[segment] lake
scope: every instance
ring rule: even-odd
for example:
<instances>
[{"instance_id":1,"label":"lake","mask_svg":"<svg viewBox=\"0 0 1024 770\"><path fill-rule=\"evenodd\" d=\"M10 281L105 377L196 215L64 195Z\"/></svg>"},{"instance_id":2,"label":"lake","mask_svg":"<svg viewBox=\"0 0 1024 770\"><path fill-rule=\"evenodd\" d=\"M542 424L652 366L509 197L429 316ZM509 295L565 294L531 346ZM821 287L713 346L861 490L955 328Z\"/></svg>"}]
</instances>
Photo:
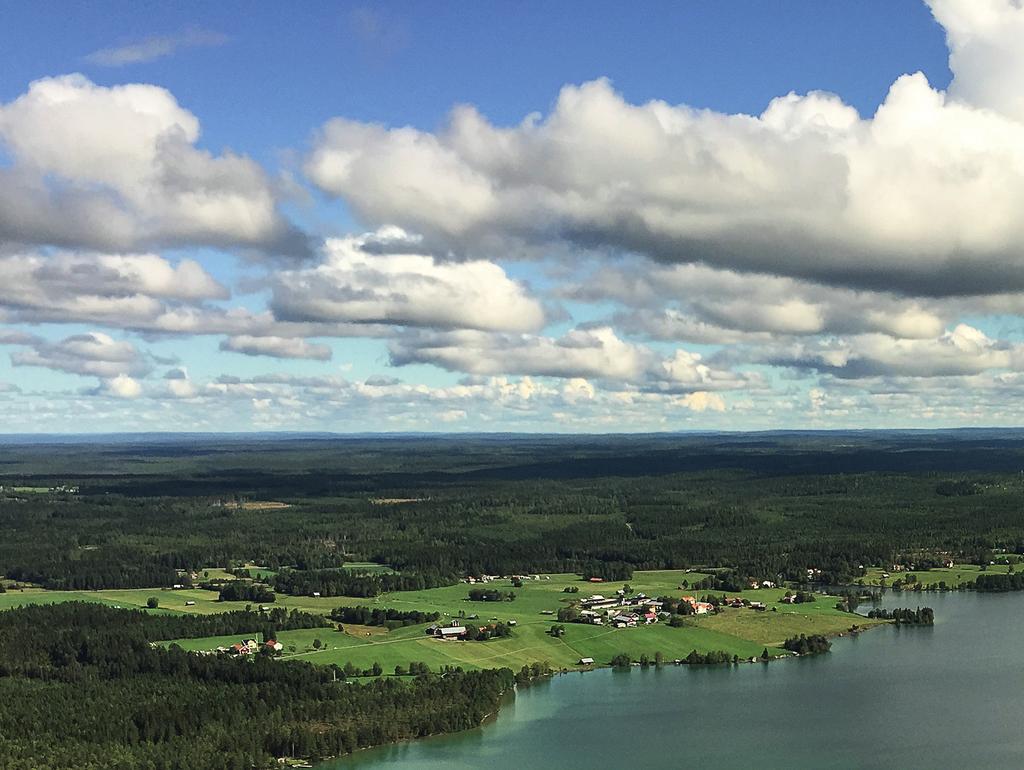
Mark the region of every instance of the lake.
<instances>
[{"instance_id":1,"label":"lake","mask_svg":"<svg viewBox=\"0 0 1024 770\"><path fill-rule=\"evenodd\" d=\"M1024 595L963 593L886 595L882 606L934 607L937 625L927 628L885 626L856 637L837 638L829 655L732 667L668 667L657 669L603 670L559 676L511 695L495 720L477 730L370 750L320 766L332 770L419 770L559 768L565 770L600 768L825 768L1024 767Z\"/></svg>"}]
</instances>

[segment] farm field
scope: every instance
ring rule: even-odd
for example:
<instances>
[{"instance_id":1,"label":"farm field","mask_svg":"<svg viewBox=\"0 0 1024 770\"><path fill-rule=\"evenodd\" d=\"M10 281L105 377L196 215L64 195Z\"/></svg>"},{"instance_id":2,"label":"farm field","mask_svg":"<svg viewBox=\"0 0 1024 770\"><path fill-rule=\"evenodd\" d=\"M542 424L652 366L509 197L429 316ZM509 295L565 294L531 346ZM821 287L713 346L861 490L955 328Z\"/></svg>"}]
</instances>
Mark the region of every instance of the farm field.
<instances>
[{"instance_id":1,"label":"farm field","mask_svg":"<svg viewBox=\"0 0 1024 770\"><path fill-rule=\"evenodd\" d=\"M807 635L816 634L830 636L845 632L854 624L863 627L875 625L878 621L854 617L848 613L837 611L834 607L835 601L832 597L820 596L816 602L796 605L768 605L776 611L759 612L737 609L729 609L716 615L698 619L702 627L770 647L779 647L788 638L802 634Z\"/></svg>"},{"instance_id":2,"label":"farm field","mask_svg":"<svg viewBox=\"0 0 1024 770\"><path fill-rule=\"evenodd\" d=\"M606 663L617 654L625 652L635 659L645 654L652 658L659 650L668 660L685 657L691 650L705 651L720 650L746 658L760 655L764 646L707 628L698 622L689 627L671 628L662 622L653 626L624 629L565 623L565 635L556 639L547 633L550 624L536 623L517 627L512 638L478 642L438 641L424 636L422 626L406 628L383 637L360 639L330 631L319 636L327 645L324 650L298 652L295 656L315 663L343 665L350 661L359 668L366 668L379 661L386 672L415 660L422 660L431 666L456 665L468 669L506 667L516 670L533 662L546 662L556 668L576 668L582 657L593 657L599 666ZM315 631L282 632L280 641L287 645L315 636Z\"/></svg>"},{"instance_id":3,"label":"farm field","mask_svg":"<svg viewBox=\"0 0 1024 770\"><path fill-rule=\"evenodd\" d=\"M497 580L485 585L517 594L513 602L468 602L468 583L420 591L396 592L369 599L346 597L300 597L279 595L273 606L299 609L325 615L338 606L372 606L440 613L443 620L478 614L478 623L517 621L512 637L481 642L438 641L425 636L423 624L387 632L381 628L348 627L340 633L334 627L280 632L278 638L285 647L284 656L323 665L351 663L362 670L378 661L386 672L419 660L435 669L445 665L474 669L508 666L516 669L533 662L546 661L556 668L575 668L581 658L592 657L600 666L623 651L635 658L660 652L667 659L683 658L694 649L700 652L719 650L744 658L760 655L765 646L777 654L784 639L799 634L838 634L855 624L870 626L871 622L836 610L832 598L823 596L813 603L786 605L778 603L784 589L763 589L727 594L764 602L776 611L758 612L745 608L725 608L720 614L688 618L686 627L672 628L665 623L627 629L567 623L563 637L554 638L547 632L557 621L554 613L568 602L598 593L613 594L621 583L590 584L571 574L553 574L513 587L510 580ZM192 588L176 590L152 589L77 591L14 590L0 595L0 609L32 604L82 600L126 608L144 609L150 596L159 599L159 612L211 614L246 607L247 602L219 602L216 592ZM706 577L705 573L665 570L634 573L631 589L653 596L702 592L679 588L683 580L692 584ZM188 650L210 650L240 641L233 636L178 640L173 642ZM323 647L314 650L313 639L320 639ZM579 587L579 593L565 593L567 587Z\"/></svg>"},{"instance_id":4,"label":"farm field","mask_svg":"<svg viewBox=\"0 0 1024 770\"><path fill-rule=\"evenodd\" d=\"M90 601L123 608L142 609L146 608L148 598L157 597L161 611L184 613L211 614L244 608L253 603L241 601L234 602L218 600L218 593L198 588L174 589L151 588L147 589L105 589L89 591L52 591L34 588L22 590L12 590L0 595L0 610L31 604L44 604L71 601ZM325 614L341 604L364 603L368 600L347 600L337 597L293 597L279 595L273 606L301 609L310 612ZM196 604L187 605L190 601Z\"/></svg>"},{"instance_id":5,"label":"farm field","mask_svg":"<svg viewBox=\"0 0 1024 770\"><path fill-rule=\"evenodd\" d=\"M536 661L546 661L558 668L575 668L582 657L593 657L600 666L623 651L636 658L661 652L666 659L682 658L695 649L700 652L720 650L745 658L759 656L766 645L776 654L785 638L801 634L839 634L854 624L866 626L876 623L836 610L832 597L821 596L817 602L795 605L779 604L785 589L763 589L727 594L764 602L775 611L756 612L748 608L725 608L719 615L691 617L683 627L673 628L664 623L628 629L565 623L565 635L557 639L547 632L557 621L553 613L568 602L601 592L612 593L621 583L588 584L575 575L555 574L524 582L523 588L514 588L509 580L494 581L487 586L517 593L512 602L468 602L468 584L426 590L393 593L370 599L342 597L279 597L275 605L325 614L336 606L372 606L440 613L443 621L478 614L477 623L517 621L512 637L484 642L440 641L424 636L424 624L390 631L351 626L342 633L333 628L281 631L277 639L286 646L284 656L325 665L350 663L363 670L378 661L387 673L412 661L424 661L433 668L449 664L469 669L509 666L515 669ZM692 591L679 589L681 581L699 582L706 574L667 570L636 573L629 586L650 596L681 595ZM221 603L212 592L193 589L169 592L178 602L189 596L197 605L179 610L206 613L241 607L245 603ZM77 598L97 597L105 601L120 600L123 606L143 606L151 591L87 592ZM237 642L236 638L212 637L174 641L187 650L207 650ZM579 593L565 593L565 587L580 587ZM322 647L314 650L313 639L321 639Z\"/></svg>"},{"instance_id":6,"label":"farm field","mask_svg":"<svg viewBox=\"0 0 1024 770\"><path fill-rule=\"evenodd\" d=\"M52 604L70 601L91 601L110 606L120 606L136 608L145 606L146 598L142 599L141 604L123 602L105 595L112 592L58 591L50 591L34 588L29 588L22 590L9 590L5 593L0 594L0 610L4 610L24 606L36 604ZM153 592L147 592L147 596L158 595Z\"/></svg>"},{"instance_id":7,"label":"farm field","mask_svg":"<svg viewBox=\"0 0 1024 770\"><path fill-rule=\"evenodd\" d=\"M974 583L978 576L984 573L978 565L972 564L957 564L952 568L942 568L926 570L899 572L893 572L877 567L868 568L866 575L863 579L863 584L871 586L891 586L896 579L902 578L904 583L913 575L923 587L944 581L949 588L954 588L964 584ZM987 565L985 572L992 574L1006 574L1012 565L1000 564ZM887 571L889 575L888 580L882 577ZM1016 565L1014 569L1022 569L1021 565Z\"/></svg>"},{"instance_id":8,"label":"farm field","mask_svg":"<svg viewBox=\"0 0 1024 770\"><path fill-rule=\"evenodd\" d=\"M362 636L339 632L332 628L283 631L277 637L286 649L283 658L299 659L322 665L351 663L362 670L380 662L385 672L392 672L396 665L407 666L412 661L423 661L434 669L448 664L469 669L508 667L518 669L533 662L547 662L557 668L575 668L582 657L593 657L600 666L624 651L637 659L643 654L653 657L659 651L668 659L685 657L691 650L705 651L720 650L746 658L761 655L764 645L705 627L703 621L695 621L691 627L671 628L665 624L627 629L565 623L565 636L555 639L547 633L551 623L538 622L517 626L512 637L484 642L440 641L424 636L424 626L408 627L382 635ZM184 649L206 650L240 641L234 637L176 640ZM313 647L313 639L321 639L323 646L319 651Z\"/></svg>"}]
</instances>

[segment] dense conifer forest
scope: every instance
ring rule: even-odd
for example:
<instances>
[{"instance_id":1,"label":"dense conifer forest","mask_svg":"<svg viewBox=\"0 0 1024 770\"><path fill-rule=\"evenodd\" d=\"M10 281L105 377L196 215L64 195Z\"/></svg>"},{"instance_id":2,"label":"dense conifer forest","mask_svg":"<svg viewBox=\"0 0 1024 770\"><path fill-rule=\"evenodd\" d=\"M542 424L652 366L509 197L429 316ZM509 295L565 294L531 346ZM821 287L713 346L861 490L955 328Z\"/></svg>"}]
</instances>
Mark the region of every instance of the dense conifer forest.
<instances>
[{"instance_id":1,"label":"dense conifer forest","mask_svg":"<svg viewBox=\"0 0 1024 770\"><path fill-rule=\"evenodd\" d=\"M198 655L150 644L155 638L180 638L227 629L253 631L254 613L231 613L207 617L157 616L79 602L0 611L0 686L4 702L0 712L0 757L5 770L147 768L158 770L244 770L273 766L278 756L319 758L344 754L361 747L474 727L497 709L500 698L517 679L509 669L466 672L455 670L403 679L376 679L358 685L347 680L344 670L258 656L248 659ZM299 612L273 616L281 628L318 621ZM531 678L533 672L519 673L519 681Z\"/></svg>"},{"instance_id":2,"label":"dense conifer forest","mask_svg":"<svg viewBox=\"0 0 1024 770\"><path fill-rule=\"evenodd\" d=\"M367 626L386 626L401 627L405 625L415 625L437 621L441 615L435 612L407 611L383 608L353 607L339 606L330 613L330 618L341 623L350 623Z\"/></svg>"},{"instance_id":3,"label":"dense conifer forest","mask_svg":"<svg viewBox=\"0 0 1024 770\"><path fill-rule=\"evenodd\" d=\"M5 768L260 768L283 756L315 758L342 754L363 746L476 726L514 684L545 673L544 667L466 672L401 661L392 677L380 670L272 659L270 651L242 658L186 652L164 641L245 634L264 642L280 631L328 626L328 618L274 606L280 595L365 598L450 585L469 575L513 575L511 589L466 588L503 606L533 573L575 573L583 580L628 582L636 570L693 569L680 586L693 592L743 591L754 577L800 585L803 600L807 582L848 584L865 574L865 566L913 564L922 571L953 561L982 565L1024 552L1024 432L975 431L959 433L792 434L570 438L548 437L444 437L241 439L237 437L113 439L105 443L24 444L0 449L0 572L11 591L26 583L50 589L154 589L150 613L75 602L0 611L0 752ZM205 615L168 614L158 589L202 584L260 608ZM366 609L338 602L333 623L396 628L430 619L415 607ZM1020 590L1024 577L1010 566L1008 575L978 571L974 588L985 591ZM800 654L827 651L827 638L795 636L784 647ZM496 622L467 631L475 640L508 636L510 626ZM693 652L687 664L735 661L735 653ZM209 573L215 566L249 576L233 582ZM900 622L924 622L924 616L900 614Z\"/></svg>"},{"instance_id":4,"label":"dense conifer forest","mask_svg":"<svg viewBox=\"0 0 1024 770\"><path fill-rule=\"evenodd\" d=\"M985 562L993 550L1024 551L1024 434L1012 431L950 433L784 434L721 436L566 438L485 437L281 440L251 444L238 439L209 439L196 446L164 440L126 444L26 446L0 450L0 573L57 590L167 586L183 581L182 571L253 561L278 572L270 582L278 593L363 596L446 584L467 573L574 572L607 580L628 579L634 569L727 566L741 573L800 578L808 568L821 570L821 579L842 582L856 576L858 566L952 554L960 561ZM388 564L400 574L365 574L336 568L354 560ZM44 494L18 493L20 487L78 489Z\"/></svg>"},{"instance_id":5,"label":"dense conifer forest","mask_svg":"<svg viewBox=\"0 0 1024 770\"><path fill-rule=\"evenodd\" d=\"M394 591L420 590L454 583L458 579L455 574L441 575L431 570L419 571L409 574L361 574L343 569L296 570L284 569L273 577L274 590L293 595L306 595L317 593L323 596L373 597Z\"/></svg>"}]
</instances>

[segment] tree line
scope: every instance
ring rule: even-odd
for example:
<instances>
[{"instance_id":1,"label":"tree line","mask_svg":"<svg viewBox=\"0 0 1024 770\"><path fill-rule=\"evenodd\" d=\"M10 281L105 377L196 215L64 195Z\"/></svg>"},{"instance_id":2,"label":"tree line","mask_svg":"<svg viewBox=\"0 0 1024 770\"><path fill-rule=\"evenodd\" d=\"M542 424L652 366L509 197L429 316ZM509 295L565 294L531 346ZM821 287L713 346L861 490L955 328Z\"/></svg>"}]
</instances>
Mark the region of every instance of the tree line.
<instances>
[{"instance_id":1,"label":"tree line","mask_svg":"<svg viewBox=\"0 0 1024 770\"><path fill-rule=\"evenodd\" d=\"M200 587L209 590L215 590L219 592L219 601L239 601L254 602L263 604L275 602L276 596L266 584L240 579L215 583L202 583Z\"/></svg>"},{"instance_id":2,"label":"tree line","mask_svg":"<svg viewBox=\"0 0 1024 770\"><path fill-rule=\"evenodd\" d=\"M918 609L900 608L888 609L878 608L872 609L867 616L873 618L892 620L898 625L925 625L930 626L934 624L934 613L932 608L927 607Z\"/></svg>"},{"instance_id":3,"label":"tree line","mask_svg":"<svg viewBox=\"0 0 1024 770\"><path fill-rule=\"evenodd\" d=\"M455 584L459 579L455 576L429 571L410 573L369 573L339 569L300 570L284 568L274 576L272 585L275 591L291 595L310 595L317 592L322 596L346 596L362 598L369 598L396 591L421 590Z\"/></svg>"},{"instance_id":4,"label":"tree line","mask_svg":"<svg viewBox=\"0 0 1024 770\"><path fill-rule=\"evenodd\" d=\"M424 612L416 610L407 611L385 608L358 606L359 607L340 606L331 611L329 618L342 623L369 626L385 626L389 628L395 628L432 622L438 620L441 615L437 612Z\"/></svg>"},{"instance_id":5,"label":"tree line","mask_svg":"<svg viewBox=\"0 0 1024 770\"><path fill-rule=\"evenodd\" d=\"M786 639L783 645L784 649L799 655L811 655L824 653L829 651L831 647L831 642L825 637L821 635L801 635Z\"/></svg>"},{"instance_id":6,"label":"tree line","mask_svg":"<svg viewBox=\"0 0 1024 770\"><path fill-rule=\"evenodd\" d=\"M1016 573L1002 574L991 573L978 575L974 582L974 589L983 592L1004 592L1024 590L1024 572L1014 572Z\"/></svg>"},{"instance_id":7,"label":"tree line","mask_svg":"<svg viewBox=\"0 0 1024 770\"><path fill-rule=\"evenodd\" d=\"M505 592L494 588L471 588L468 593L468 600L478 602L497 602L512 601L517 597L514 591Z\"/></svg>"}]
</instances>

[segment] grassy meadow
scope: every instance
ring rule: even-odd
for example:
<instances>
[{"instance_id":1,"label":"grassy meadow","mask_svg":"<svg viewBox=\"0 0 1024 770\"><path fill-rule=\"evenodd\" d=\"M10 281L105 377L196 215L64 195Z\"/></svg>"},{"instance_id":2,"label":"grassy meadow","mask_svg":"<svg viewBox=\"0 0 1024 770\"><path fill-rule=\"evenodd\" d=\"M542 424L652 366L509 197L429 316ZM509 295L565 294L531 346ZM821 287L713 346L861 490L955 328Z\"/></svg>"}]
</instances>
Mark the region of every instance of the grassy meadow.
<instances>
[{"instance_id":1,"label":"grassy meadow","mask_svg":"<svg viewBox=\"0 0 1024 770\"><path fill-rule=\"evenodd\" d=\"M940 568L921 571L894 572L878 567L867 568L867 573L863 580L864 585L880 587L889 586L896 580L902 578L905 584L911 576L916 577L916 581L924 588L931 585L937 586L943 580L949 589L974 582L980 574L984 574L980 567L974 564L956 564L951 568ZM1002 564L993 564L986 567L987 574L1006 574L1012 565ZM1015 565L1014 570L1024 569L1021 565ZM886 573L890 574L888 578L882 577ZM905 585L904 590L908 590Z\"/></svg>"},{"instance_id":2,"label":"grassy meadow","mask_svg":"<svg viewBox=\"0 0 1024 770\"><path fill-rule=\"evenodd\" d=\"M553 613L570 602L595 594L612 595L623 583L590 584L571 574L552 574L514 588L509 580L498 580L486 585L517 594L512 602L470 602L467 597L470 585L464 584L419 591L396 592L373 598L278 596L274 605L327 615L335 606L372 606L440 613L443 621L477 614L479 623L517 621L511 637L483 642L441 641L426 637L423 624L392 630L347 625L342 633L334 627L280 632L279 639L285 646L284 656L320 664L352 664L363 670L378 661L387 673L412 661L424 661L433 668L451 664L469 669L509 666L516 669L538 660L559 668L575 668L581 658L592 657L600 666L622 651L636 658L661 652L666 659L684 658L693 649L703 652L722 650L745 659L759 655L766 646L776 652L786 638L803 633L832 635L846 631L851 625L872 623L835 609L835 599L821 595L816 602L797 605L779 604L785 589L761 589L729 594L767 603L769 612L757 612L748 608L726 608L716 615L690 617L684 627L673 628L664 623L626 629L566 623L564 637L553 638L548 631L558 621ZM85 600L126 608L145 608L150 596L159 599L159 611L208 614L246 607L246 602L219 602L215 592L192 588L175 590L155 589L76 591L13 590L0 595L0 609L31 603ZM679 587L682 582L695 583L707 576L702 573L666 570L637 572L629 583L633 591L653 596L703 593ZM232 636L173 641L188 650L211 650L240 640ZM565 593L566 587L579 587L579 593ZM314 648L314 639L322 641L319 649Z\"/></svg>"}]
</instances>

